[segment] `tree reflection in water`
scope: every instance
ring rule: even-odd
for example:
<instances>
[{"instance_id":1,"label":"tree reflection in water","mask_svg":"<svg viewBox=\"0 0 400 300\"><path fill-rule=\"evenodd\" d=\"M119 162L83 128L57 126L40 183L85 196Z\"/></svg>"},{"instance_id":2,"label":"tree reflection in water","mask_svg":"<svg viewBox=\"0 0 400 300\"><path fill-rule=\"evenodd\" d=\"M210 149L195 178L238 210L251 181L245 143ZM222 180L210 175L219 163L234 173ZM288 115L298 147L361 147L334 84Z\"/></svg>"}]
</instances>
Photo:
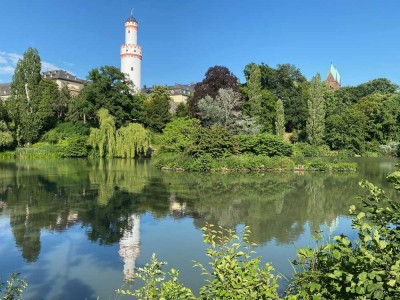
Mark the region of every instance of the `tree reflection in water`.
<instances>
[{"instance_id":1,"label":"tree reflection in water","mask_svg":"<svg viewBox=\"0 0 400 300\"><path fill-rule=\"evenodd\" d=\"M152 167L150 161L120 160L72 160L26 161L0 163L0 214L9 216L12 230L17 246L27 262L34 262L39 257L41 248L40 237L42 230L55 231L63 231L78 223L86 230L88 239L102 245L113 245L121 242L120 255L128 257L125 271L127 278L131 276L134 261L140 253L139 220L144 213L149 212L158 220L170 216L175 219L192 218L195 226L200 229L207 223L234 229L241 223L250 226L252 233L250 237L251 242L264 244L274 239L279 244L293 243L305 230L307 223L312 230L318 230L323 224L333 228L338 216L346 215L354 195L360 192L357 183L360 174L334 174L314 173L296 174L291 172L258 174L207 174L162 172ZM126 244L133 249L128 251Z\"/></svg>"}]
</instances>

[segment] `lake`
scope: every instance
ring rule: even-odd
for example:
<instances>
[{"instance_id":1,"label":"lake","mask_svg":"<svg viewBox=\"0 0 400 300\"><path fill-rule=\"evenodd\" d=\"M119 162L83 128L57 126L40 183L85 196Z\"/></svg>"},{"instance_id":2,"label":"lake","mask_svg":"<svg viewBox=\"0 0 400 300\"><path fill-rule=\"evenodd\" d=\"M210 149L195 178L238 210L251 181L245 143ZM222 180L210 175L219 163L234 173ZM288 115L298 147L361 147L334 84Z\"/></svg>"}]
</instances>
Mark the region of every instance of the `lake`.
<instances>
[{"instance_id":1,"label":"lake","mask_svg":"<svg viewBox=\"0 0 400 300\"><path fill-rule=\"evenodd\" d=\"M362 179L367 179L385 189L390 186L385 180L386 174L394 169L398 159L384 158L360 158L355 160L359 165L359 171L355 173L285 173L210 174L164 172L153 168L150 161L119 160L88 160L84 159L0 161L0 276L4 279L14 272L20 272L29 282L22 299L108 299L123 298L114 294L117 288L133 288L138 284L125 282L134 276L135 267L141 267L150 260L152 253L156 253L160 261L168 261L167 269L174 268L180 269L181 281L196 291L203 283L200 270L193 267L193 260L206 264L206 246L202 241L202 227L209 223L241 231L246 224L251 230L250 241L259 244L255 249L264 262L271 262L278 272L289 278L292 271L290 260L294 259L297 248L314 244L311 236L321 228L326 236L343 233L353 236L348 210L349 206L354 203L354 196L364 193L357 183Z\"/></svg>"}]
</instances>

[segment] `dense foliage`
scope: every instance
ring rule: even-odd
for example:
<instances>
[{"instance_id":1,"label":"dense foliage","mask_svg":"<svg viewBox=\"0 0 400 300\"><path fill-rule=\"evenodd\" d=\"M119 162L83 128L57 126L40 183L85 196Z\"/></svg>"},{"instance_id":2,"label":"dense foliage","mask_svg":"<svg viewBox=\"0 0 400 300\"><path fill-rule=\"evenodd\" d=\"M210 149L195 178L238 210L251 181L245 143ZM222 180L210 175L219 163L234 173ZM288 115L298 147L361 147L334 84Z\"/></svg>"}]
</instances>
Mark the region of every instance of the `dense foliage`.
<instances>
[{"instance_id":1,"label":"dense foliage","mask_svg":"<svg viewBox=\"0 0 400 300\"><path fill-rule=\"evenodd\" d=\"M156 86L153 90L149 98L144 102L144 106L146 125L150 128L157 132L161 132L164 128L171 118L170 109L170 101L171 101L169 92L166 87L160 86Z\"/></svg>"},{"instance_id":2,"label":"dense foliage","mask_svg":"<svg viewBox=\"0 0 400 300\"><path fill-rule=\"evenodd\" d=\"M165 152L184 152L190 145L194 143L195 134L200 126L200 122L198 119L190 118L174 118L171 122L167 124L163 132L161 144L161 150Z\"/></svg>"},{"instance_id":3,"label":"dense foliage","mask_svg":"<svg viewBox=\"0 0 400 300\"><path fill-rule=\"evenodd\" d=\"M289 293L305 299L400 299L400 236L399 232L400 220L400 206L398 202L388 198L382 190L366 180L359 184L369 191L369 195L361 198L358 209L354 204L350 208L350 213L353 217L352 222L353 227L357 232L358 239L353 241L345 235L335 236L332 242L325 244L321 241L321 237L317 237L317 245L315 249L305 248L299 250L294 265L299 267L299 272L295 274L294 279L289 288ZM388 176L389 181L393 182L395 190L400 191L400 172L396 171Z\"/></svg>"},{"instance_id":4,"label":"dense foliage","mask_svg":"<svg viewBox=\"0 0 400 300\"><path fill-rule=\"evenodd\" d=\"M239 92L239 81L237 77L227 68L222 66L215 66L208 69L203 80L195 86L194 92L194 96L190 98L189 105L189 113L192 117L197 116L198 112L198 102L202 99L208 96L214 99L217 96L220 89L231 89L235 92Z\"/></svg>"},{"instance_id":5,"label":"dense foliage","mask_svg":"<svg viewBox=\"0 0 400 300\"><path fill-rule=\"evenodd\" d=\"M27 284L26 280L19 278L19 274L12 274L10 279L5 282L0 282L0 295L1 299L5 300L9 300L20 299L21 296L24 290L27 286Z\"/></svg>"},{"instance_id":6,"label":"dense foliage","mask_svg":"<svg viewBox=\"0 0 400 300\"><path fill-rule=\"evenodd\" d=\"M203 80L197 84L185 103L171 105L170 91L164 86L155 86L147 94L132 92L132 83L117 67L105 66L91 70L80 94L72 99L67 86L58 87L56 82L40 77L41 61L37 50L29 48L17 65L11 85L11 95L5 103L0 105L0 150L4 151L19 148L18 153L43 156L47 149L55 156L78 156L97 155L111 157L138 157L145 152L148 144L151 149L166 152L178 150L186 155L197 157L207 154L213 158L237 154L239 150L234 135L240 135L242 140L256 143L260 133L274 134L278 137L271 148L262 150L247 149L243 152L261 155L291 155L291 151L271 149L284 144L281 139L290 140L292 144L301 143L295 152L296 159L302 156L329 156L341 154L371 156L398 154L400 141L400 96L397 85L384 78L380 78L352 87L343 87L333 92L318 74L308 82L296 65L280 64L274 68L264 64L248 64L244 69L246 83L240 84L238 79L227 67L215 66L208 69ZM108 110L109 118L102 123L98 117L104 110ZM188 118L184 121L174 121L181 117ZM45 143L31 147L39 141ZM153 136L151 143L148 136Z\"/></svg>"},{"instance_id":7,"label":"dense foliage","mask_svg":"<svg viewBox=\"0 0 400 300\"><path fill-rule=\"evenodd\" d=\"M99 128L91 128L88 143L93 149L97 150L100 157L113 157L134 158L138 156L142 156L146 153L149 143L148 133L141 124L131 123L124 127L122 127L117 130L115 124L114 118L107 110L102 108L98 112L98 116L100 125Z\"/></svg>"},{"instance_id":8,"label":"dense foliage","mask_svg":"<svg viewBox=\"0 0 400 300\"><path fill-rule=\"evenodd\" d=\"M103 108L107 109L114 118L118 128L126 124L135 120L136 121L143 122L143 97L140 95L132 95L131 90L132 84L118 68L110 66L103 66L98 69L94 69L90 71L88 76L89 82L87 82L80 94L74 100L70 106L68 116L71 121L78 121L89 122L92 126L97 124L96 114L99 109Z\"/></svg>"},{"instance_id":9,"label":"dense foliage","mask_svg":"<svg viewBox=\"0 0 400 300\"><path fill-rule=\"evenodd\" d=\"M237 136L240 152L245 153L250 153L258 155L277 156L290 156L292 153L292 146L281 138L278 137L271 134L263 133L265 134L247 135L241 135Z\"/></svg>"}]
</instances>

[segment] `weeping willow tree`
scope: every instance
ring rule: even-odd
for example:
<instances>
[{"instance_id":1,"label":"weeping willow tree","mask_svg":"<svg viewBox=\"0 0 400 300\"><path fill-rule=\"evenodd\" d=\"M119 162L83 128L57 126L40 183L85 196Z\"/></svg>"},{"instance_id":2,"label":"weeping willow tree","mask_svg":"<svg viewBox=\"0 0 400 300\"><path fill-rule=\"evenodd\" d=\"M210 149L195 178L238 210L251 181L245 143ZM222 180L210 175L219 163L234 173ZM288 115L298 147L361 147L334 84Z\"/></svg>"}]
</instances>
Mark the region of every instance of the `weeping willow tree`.
<instances>
[{"instance_id":1,"label":"weeping willow tree","mask_svg":"<svg viewBox=\"0 0 400 300\"><path fill-rule=\"evenodd\" d=\"M99 128L91 128L88 144L93 148L98 150L100 157L116 157L133 158L144 153L147 149L149 145L149 136L148 132L141 124L131 123L126 126L116 130L114 117L105 109L100 109L97 114L99 121Z\"/></svg>"},{"instance_id":2,"label":"weeping willow tree","mask_svg":"<svg viewBox=\"0 0 400 300\"><path fill-rule=\"evenodd\" d=\"M97 112L97 116L99 120L99 128L91 128L90 135L88 140L88 144L95 149L98 149L100 157L104 157L105 156L109 157L113 157L115 153L116 145L116 137L115 139L116 134L115 121L113 116L109 114L107 109L102 108Z\"/></svg>"},{"instance_id":3,"label":"weeping willow tree","mask_svg":"<svg viewBox=\"0 0 400 300\"><path fill-rule=\"evenodd\" d=\"M129 123L126 127L122 127L117 131L116 138L116 150L115 157L133 158L144 153L147 149L149 145L149 137L148 132L141 124L133 123Z\"/></svg>"}]
</instances>

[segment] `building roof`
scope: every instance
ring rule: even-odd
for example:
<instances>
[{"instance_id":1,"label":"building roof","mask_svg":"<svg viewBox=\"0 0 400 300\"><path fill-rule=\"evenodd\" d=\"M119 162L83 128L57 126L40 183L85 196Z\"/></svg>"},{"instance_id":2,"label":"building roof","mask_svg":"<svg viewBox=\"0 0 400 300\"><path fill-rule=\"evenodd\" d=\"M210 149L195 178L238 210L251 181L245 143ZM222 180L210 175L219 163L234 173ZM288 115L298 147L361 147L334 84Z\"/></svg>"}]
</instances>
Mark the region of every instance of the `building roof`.
<instances>
[{"instance_id":1,"label":"building roof","mask_svg":"<svg viewBox=\"0 0 400 300\"><path fill-rule=\"evenodd\" d=\"M328 77L330 73L334 79L340 84L341 82L340 74L333 64L331 63L330 69L328 73Z\"/></svg>"},{"instance_id":2,"label":"building roof","mask_svg":"<svg viewBox=\"0 0 400 300\"><path fill-rule=\"evenodd\" d=\"M176 83L175 85L170 86L166 86L168 90L169 90L171 95L182 95L189 96L190 92L194 92L195 83L185 84L180 84ZM154 87L149 87L151 88L146 87L142 89L142 92L147 93L151 93Z\"/></svg>"},{"instance_id":3,"label":"building roof","mask_svg":"<svg viewBox=\"0 0 400 300\"><path fill-rule=\"evenodd\" d=\"M85 81L76 77L76 76L69 73L63 70L54 70L52 71L47 71L42 73L42 77L45 79L57 80L61 80L73 82L83 84L85 83Z\"/></svg>"},{"instance_id":4,"label":"building roof","mask_svg":"<svg viewBox=\"0 0 400 300\"><path fill-rule=\"evenodd\" d=\"M10 83L0 83L0 96L9 96L11 92Z\"/></svg>"},{"instance_id":5,"label":"building roof","mask_svg":"<svg viewBox=\"0 0 400 300\"><path fill-rule=\"evenodd\" d=\"M131 22L138 23L136 19L132 16L131 16L126 20L126 24L127 22Z\"/></svg>"},{"instance_id":6,"label":"building roof","mask_svg":"<svg viewBox=\"0 0 400 300\"><path fill-rule=\"evenodd\" d=\"M194 92L194 88L195 84L194 83L188 84L180 84L176 83L175 85L171 86L167 86L167 87L170 91L172 95L189 95L190 92Z\"/></svg>"}]
</instances>

